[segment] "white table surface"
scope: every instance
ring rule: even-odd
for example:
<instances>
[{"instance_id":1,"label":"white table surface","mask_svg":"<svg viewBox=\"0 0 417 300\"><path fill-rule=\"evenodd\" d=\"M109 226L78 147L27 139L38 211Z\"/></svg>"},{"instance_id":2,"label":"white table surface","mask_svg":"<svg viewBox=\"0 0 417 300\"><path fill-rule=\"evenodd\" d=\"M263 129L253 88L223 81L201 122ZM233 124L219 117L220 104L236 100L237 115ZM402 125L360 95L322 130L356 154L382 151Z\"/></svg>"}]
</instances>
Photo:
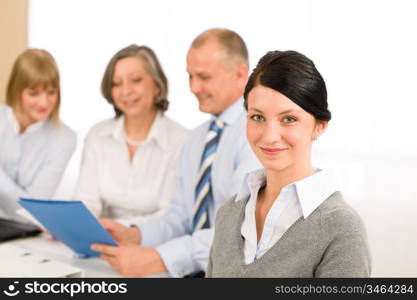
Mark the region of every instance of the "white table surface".
<instances>
[{"instance_id":1,"label":"white table surface","mask_svg":"<svg viewBox=\"0 0 417 300\"><path fill-rule=\"evenodd\" d=\"M71 265L84 271L84 277L91 278L91 277L98 278L118 278L123 277L105 261L98 257L88 258L78 258L73 254L72 250L67 247L62 243L53 239L48 234L41 234L40 236L20 239L11 241L7 243L24 248L43 256L46 258L51 259ZM149 277L169 277L168 273L162 273L160 274L156 274Z\"/></svg>"}]
</instances>

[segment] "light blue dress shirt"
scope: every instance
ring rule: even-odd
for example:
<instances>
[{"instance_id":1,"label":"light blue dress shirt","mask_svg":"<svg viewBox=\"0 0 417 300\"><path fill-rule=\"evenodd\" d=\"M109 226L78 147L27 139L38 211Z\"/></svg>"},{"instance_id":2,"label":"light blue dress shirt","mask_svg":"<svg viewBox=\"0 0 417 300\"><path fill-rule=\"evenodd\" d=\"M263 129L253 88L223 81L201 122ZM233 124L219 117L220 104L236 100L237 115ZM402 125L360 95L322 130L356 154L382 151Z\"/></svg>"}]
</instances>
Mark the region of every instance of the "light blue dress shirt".
<instances>
[{"instance_id":1,"label":"light blue dress shirt","mask_svg":"<svg viewBox=\"0 0 417 300\"><path fill-rule=\"evenodd\" d=\"M156 247L172 277L181 277L189 273L200 270L206 270L208 262L209 253L213 237L214 229L203 229L192 233L192 223L195 195L195 187L201 159L205 144L204 142L211 122L213 118L191 131L182 150L177 178L176 189L169 210L159 218L143 224L138 224L142 235L142 246ZM212 167L212 180L213 202L209 207L209 216L210 224L214 224L215 214L224 201L236 194L246 173L261 167L259 162L251 150L246 138L246 113L243 107L243 101L241 98L218 117L226 124L222 133Z\"/></svg>"},{"instance_id":2,"label":"light blue dress shirt","mask_svg":"<svg viewBox=\"0 0 417 300\"><path fill-rule=\"evenodd\" d=\"M60 181L67 164L75 149L76 143L76 136L74 132L63 124L55 125L49 120L35 123L30 126L21 134L19 134L19 126L12 109L8 106L0 104L0 217L19 220L22 219L14 212L20 207L17 203L18 197L31 197L43 199L50 199L53 195Z\"/></svg>"}]
</instances>

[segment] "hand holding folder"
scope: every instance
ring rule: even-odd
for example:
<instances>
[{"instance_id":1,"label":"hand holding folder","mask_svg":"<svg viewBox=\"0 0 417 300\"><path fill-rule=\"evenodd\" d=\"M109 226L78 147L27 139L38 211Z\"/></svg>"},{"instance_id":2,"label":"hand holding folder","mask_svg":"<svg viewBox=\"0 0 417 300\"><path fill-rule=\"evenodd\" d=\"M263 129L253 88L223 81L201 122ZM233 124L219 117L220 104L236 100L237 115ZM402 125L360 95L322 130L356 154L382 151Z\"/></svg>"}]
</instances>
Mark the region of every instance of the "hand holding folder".
<instances>
[{"instance_id":1,"label":"hand holding folder","mask_svg":"<svg viewBox=\"0 0 417 300\"><path fill-rule=\"evenodd\" d=\"M112 245L117 247L117 244L111 236L101 225L81 201L60 201L44 200L21 198L18 203L27 210L55 237L73 250L78 256L83 257L99 256L99 253L90 249L90 245L96 243Z\"/></svg>"}]
</instances>

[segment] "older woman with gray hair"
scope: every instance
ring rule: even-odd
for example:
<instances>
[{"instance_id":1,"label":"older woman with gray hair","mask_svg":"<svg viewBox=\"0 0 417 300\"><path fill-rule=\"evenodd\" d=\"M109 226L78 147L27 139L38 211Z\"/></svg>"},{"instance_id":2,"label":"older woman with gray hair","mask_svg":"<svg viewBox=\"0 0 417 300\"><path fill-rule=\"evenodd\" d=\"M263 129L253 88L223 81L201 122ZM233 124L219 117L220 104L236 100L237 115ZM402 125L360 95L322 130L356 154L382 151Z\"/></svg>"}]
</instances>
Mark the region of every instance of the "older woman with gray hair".
<instances>
[{"instance_id":1,"label":"older woman with gray hair","mask_svg":"<svg viewBox=\"0 0 417 300\"><path fill-rule=\"evenodd\" d=\"M145 46L130 45L116 53L107 65L101 84L102 95L114 107L115 117L95 124L86 137L79 178L74 199L83 201L97 217L116 219L124 225L136 224L162 213L167 207L174 188L174 180L179 154L187 130L163 114L168 109L168 84L167 79L155 54L151 49Z\"/></svg>"}]
</instances>

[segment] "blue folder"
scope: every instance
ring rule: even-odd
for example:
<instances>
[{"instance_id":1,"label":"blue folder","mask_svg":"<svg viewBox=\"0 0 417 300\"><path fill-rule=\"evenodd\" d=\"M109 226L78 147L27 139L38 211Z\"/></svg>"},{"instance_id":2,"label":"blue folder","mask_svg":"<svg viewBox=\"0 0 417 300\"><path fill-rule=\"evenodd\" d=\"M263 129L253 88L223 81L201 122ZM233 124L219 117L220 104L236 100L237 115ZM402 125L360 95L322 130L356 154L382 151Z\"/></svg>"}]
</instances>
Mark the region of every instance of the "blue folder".
<instances>
[{"instance_id":1,"label":"blue folder","mask_svg":"<svg viewBox=\"0 0 417 300\"><path fill-rule=\"evenodd\" d=\"M117 247L117 244L111 236L101 225L81 201L57 201L20 198L19 204L31 213L54 237L62 242L72 249L79 257L86 257L99 256L99 253L90 249L91 244L96 243L112 245Z\"/></svg>"}]
</instances>

